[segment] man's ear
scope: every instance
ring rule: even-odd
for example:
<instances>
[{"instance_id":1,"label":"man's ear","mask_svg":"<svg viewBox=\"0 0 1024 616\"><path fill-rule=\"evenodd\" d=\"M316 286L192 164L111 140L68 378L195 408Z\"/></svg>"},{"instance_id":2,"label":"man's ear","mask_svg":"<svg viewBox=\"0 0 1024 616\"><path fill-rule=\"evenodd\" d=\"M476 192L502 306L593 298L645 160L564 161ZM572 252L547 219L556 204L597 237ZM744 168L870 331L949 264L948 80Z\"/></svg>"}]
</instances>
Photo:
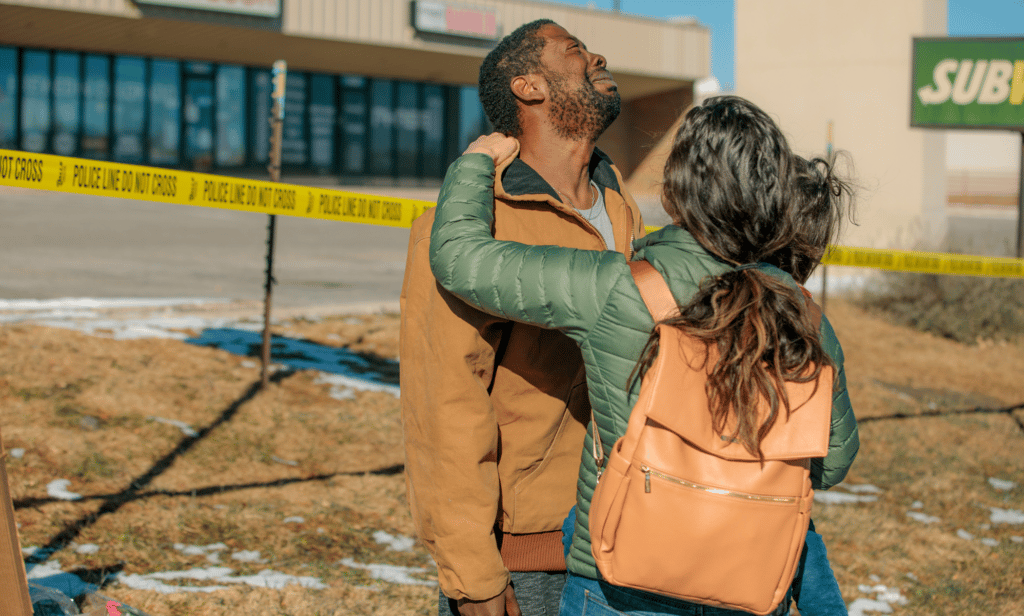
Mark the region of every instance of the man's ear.
<instances>
[{"instance_id":1,"label":"man's ear","mask_svg":"<svg viewBox=\"0 0 1024 616\"><path fill-rule=\"evenodd\" d=\"M533 104L543 102L547 97L547 81L540 75L535 73L514 77L510 84L512 92L521 102L528 104Z\"/></svg>"}]
</instances>

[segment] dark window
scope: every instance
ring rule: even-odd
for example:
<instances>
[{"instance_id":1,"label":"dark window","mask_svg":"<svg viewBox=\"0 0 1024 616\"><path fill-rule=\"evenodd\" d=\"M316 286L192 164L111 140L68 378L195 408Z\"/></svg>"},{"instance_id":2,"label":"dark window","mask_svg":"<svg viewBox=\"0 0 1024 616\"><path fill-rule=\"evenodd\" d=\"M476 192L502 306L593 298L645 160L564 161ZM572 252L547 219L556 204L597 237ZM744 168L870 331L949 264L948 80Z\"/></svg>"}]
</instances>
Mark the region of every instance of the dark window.
<instances>
[{"instance_id":1,"label":"dark window","mask_svg":"<svg viewBox=\"0 0 1024 616\"><path fill-rule=\"evenodd\" d=\"M42 152L47 148L51 127L50 98L51 78L49 53L40 51L25 51L23 55L22 72L21 140L21 149L32 152Z\"/></svg>"},{"instance_id":2,"label":"dark window","mask_svg":"<svg viewBox=\"0 0 1024 616\"><path fill-rule=\"evenodd\" d=\"M366 146L367 136L366 126L367 122L366 81L363 77L345 75L342 79L343 92L342 93L341 134L340 144L342 173L346 175L361 175L365 173Z\"/></svg>"},{"instance_id":3,"label":"dark window","mask_svg":"<svg viewBox=\"0 0 1024 616\"><path fill-rule=\"evenodd\" d=\"M16 116L18 89L18 74L16 70L17 50L9 47L0 47L0 148L16 148Z\"/></svg>"},{"instance_id":4,"label":"dark window","mask_svg":"<svg viewBox=\"0 0 1024 616\"><path fill-rule=\"evenodd\" d=\"M86 55L85 60L85 77L84 82L83 131L80 154L89 158L104 159L108 156L109 145L110 100L110 64L108 56Z\"/></svg>"},{"instance_id":5,"label":"dark window","mask_svg":"<svg viewBox=\"0 0 1024 616\"><path fill-rule=\"evenodd\" d=\"M421 118L423 135L422 154L422 176L429 178L439 178L444 176L444 119L445 115L443 90L441 86L435 85L423 85L423 106Z\"/></svg>"},{"instance_id":6,"label":"dark window","mask_svg":"<svg viewBox=\"0 0 1024 616\"><path fill-rule=\"evenodd\" d=\"M52 149L56 154L70 156L76 153L81 127L81 63L79 54L57 52L54 56L54 70L53 89L54 111L53 142Z\"/></svg>"},{"instance_id":7,"label":"dark window","mask_svg":"<svg viewBox=\"0 0 1024 616\"><path fill-rule=\"evenodd\" d=\"M270 118L272 101L271 96L272 92L270 71L264 70L251 70L250 76L252 94L250 107L251 111L251 155L253 162L259 165L266 165L269 160Z\"/></svg>"},{"instance_id":8,"label":"dark window","mask_svg":"<svg viewBox=\"0 0 1024 616\"><path fill-rule=\"evenodd\" d=\"M207 172L212 165L213 155L213 80L207 76L187 75L185 82L184 115L185 131L184 155L187 163L194 169Z\"/></svg>"},{"instance_id":9,"label":"dark window","mask_svg":"<svg viewBox=\"0 0 1024 616\"><path fill-rule=\"evenodd\" d=\"M144 153L146 73L146 64L143 59L131 57L117 57L115 61L114 102L114 136L112 158L117 161L133 163L142 163Z\"/></svg>"},{"instance_id":10,"label":"dark window","mask_svg":"<svg viewBox=\"0 0 1024 616\"><path fill-rule=\"evenodd\" d=\"M217 121L216 160L217 165L227 167L237 167L244 165L246 152L245 141L245 69L237 66L219 66L217 71L216 88Z\"/></svg>"},{"instance_id":11,"label":"dark window","mask_svg":"<svg viewBox=\"0 0 1024 616\"><path fill-rule=\"evenodd\" d=\"M330 75L310 75L310 102L308 107L309 113L310 137L310 161L313 167L321 171L331 170L334 165L334 145L336 117L335 88L335 78Z\"/></svg>"},{"instance_id":12,"label":"dark window","mask_svg":"<svg viewBox=\"0 0 1024 616\"><path fill-rule=\"evenodd\" d=\"M306 127L307 76L303 73L295 72L289 72L286 77L285 96L285 115L283 127L282 154L282 164L298 166L305 166L308 161L308 155Z\"/></svg>"},{"instance_id":13,"label":"dark window","mask_svg":"<svg viewBox=\"0 0 1024 616\"><path fill-rule=\"evenodd\" d=\"M181 72L179 63L175 61L153 60L150 67L151 75L149 94L150 101L149 130L148 136L149 146L149 159L151 163L162 165L178 165L179 155L181 124Z\"/></svg>"},{"instance_id":14,"label":"dark window","mask_svg":"<svg viewBox=\"0 0 1024 616\"><path fill-rule=\"evenodd\" d=\"M419 99L419 84L408 82L398 82L397 87L397 101L395 117L396 123L396 131L397 175L404 177L419 177L419 164L421 117Z\"/></svg>"},{"instance_id":15,"label":"dark window","mask_svg":"<svg viewBox=\"0 0 1024 616\"><path fill-rule=\"evenodd\" d=\"M370 174L378 176L391 176L394 171L393 143L394 139L393 83L388 80L372 80L370 87L370 101L369 170Z\"/></svg>"},{"instance_id":16,"label":"dark window","mask_svg":"<svg viewBox=\"0 0 1024 616\"><path fill-rule=\"evenodd\" d=\"M462 87L460 94L459 135L458 149L460 153L466 149L471 142L481 135L492 133L490 124L485 115L479 99L478 88L474 87Z\"/></svg>"}]
</instances>

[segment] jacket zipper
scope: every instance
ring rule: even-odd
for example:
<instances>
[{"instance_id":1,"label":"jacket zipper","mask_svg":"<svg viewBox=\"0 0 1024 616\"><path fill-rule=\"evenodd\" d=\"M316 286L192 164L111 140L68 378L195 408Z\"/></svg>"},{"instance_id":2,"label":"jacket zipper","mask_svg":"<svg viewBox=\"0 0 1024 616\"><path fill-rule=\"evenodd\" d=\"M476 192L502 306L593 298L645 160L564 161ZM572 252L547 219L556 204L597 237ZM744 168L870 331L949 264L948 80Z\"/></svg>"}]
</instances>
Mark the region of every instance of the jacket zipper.
<instances>
[{"instance_id":1,"label":"jacket zipper","mask_svg":"<svg viewBox=\"0 0 1024 616\"><path fill-rule=\"evenodd\" d=\"M651 493L651 475L690 488L713 494L748 500L783 503L795 503L798 499L794 497L770 496L753 494L722 489L695 483L655 470L646 465L641 465L640 469L645 475L645 493Z\"/></svg>"}]
</instances>

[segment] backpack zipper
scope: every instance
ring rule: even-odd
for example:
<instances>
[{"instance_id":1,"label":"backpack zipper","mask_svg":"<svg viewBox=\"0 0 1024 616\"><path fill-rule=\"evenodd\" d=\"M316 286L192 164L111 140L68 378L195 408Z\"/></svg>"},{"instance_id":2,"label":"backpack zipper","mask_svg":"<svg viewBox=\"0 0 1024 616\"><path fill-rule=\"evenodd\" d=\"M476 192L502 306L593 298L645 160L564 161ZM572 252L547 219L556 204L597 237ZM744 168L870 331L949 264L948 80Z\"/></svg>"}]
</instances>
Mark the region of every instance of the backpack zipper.
<instances>
[{"instance_id":1,"label":"backpack zipper","mask_svg":"<svg viewBox=\"0 0 1024 616\"><path fill-rule=\"evenodd\" d=\"M794 497L773 496L759 495L727 490L699 484L666 474L651 468L646 465L641 465L640 469L645 475L645 493L651 493L651 474L660 478L686 487L718 495L757 501L762 501L784 503L795 503L798 499Z\"/></svg>"}]
</instances>

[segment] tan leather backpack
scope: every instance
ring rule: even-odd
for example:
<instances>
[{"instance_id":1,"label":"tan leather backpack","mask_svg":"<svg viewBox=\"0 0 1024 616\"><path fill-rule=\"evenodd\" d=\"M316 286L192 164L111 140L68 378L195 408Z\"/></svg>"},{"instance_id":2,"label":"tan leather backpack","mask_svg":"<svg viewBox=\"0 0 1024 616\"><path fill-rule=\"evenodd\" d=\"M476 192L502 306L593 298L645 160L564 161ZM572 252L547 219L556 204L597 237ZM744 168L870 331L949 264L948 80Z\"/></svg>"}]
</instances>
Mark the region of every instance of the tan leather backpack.
<instances>
[{"instance_id":1,"label":"tan leather backpack","mask_svg":"<svg viewBox=\"0 0 1024 616\"><path fill-rule=\"evenodd\" d=\"M762 442L763 464L740 444L715 433L704 387L715 356L704 367L704 345L671 326L656 325L660 338L660 352L645 376L624 436L617 441L603 469L603 459L598 459L599 479L588 513L593 553L601 575L607 582L703 604L767 615L780 605L792 582L808 528L813 497L809 473L809 460L827 454L830 424L833 370L824 368L817 383L786 383L792 410L787 419L783 411ZM679 309L664 280L648 262L642 261L629 264L645 301L656 323ZM595 427L595 458L604 458ZM819 321L821 312L808 300Z\"/></svg>"}]
</instances>

